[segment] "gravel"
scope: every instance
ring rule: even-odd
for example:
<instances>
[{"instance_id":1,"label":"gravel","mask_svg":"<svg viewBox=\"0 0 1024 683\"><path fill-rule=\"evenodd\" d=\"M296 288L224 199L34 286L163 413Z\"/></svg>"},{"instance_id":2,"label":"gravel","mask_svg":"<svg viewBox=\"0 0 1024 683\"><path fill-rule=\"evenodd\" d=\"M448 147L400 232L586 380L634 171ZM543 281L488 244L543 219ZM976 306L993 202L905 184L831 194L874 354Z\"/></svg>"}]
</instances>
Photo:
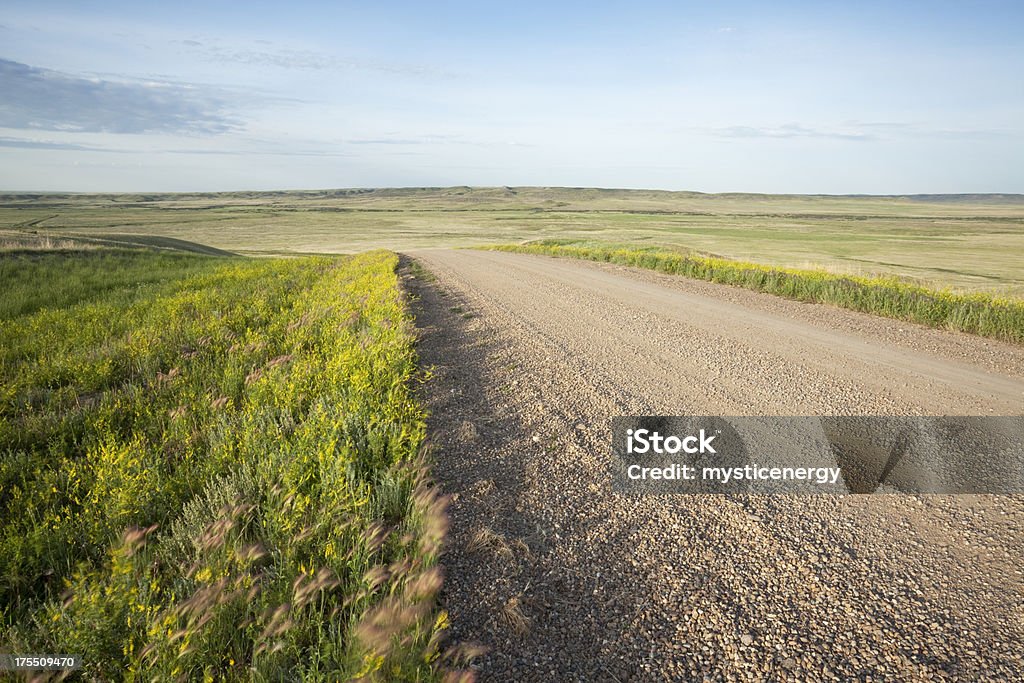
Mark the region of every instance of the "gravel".
<instances>
[{"instance_id":1,"label":"gravel","mask_svg":"<svg viewBox=\"0 0 1024 683\"><path fill-rule=\"evenodd\" d=\"M612 493L606 475L611 416L624 414L1019 414L1024 397L1024 349L1006 344L644 271L516 254L437 250L414 255L437 279L405 275L407 288L415 296L421 360L434 374L425 386L436 479L453 498L443 600L452 620L450 642L475 642L489 648L474 664L483 680L1020 680L1024 667L1024 496L625 496Z\"/></svg>"}]
</instances>

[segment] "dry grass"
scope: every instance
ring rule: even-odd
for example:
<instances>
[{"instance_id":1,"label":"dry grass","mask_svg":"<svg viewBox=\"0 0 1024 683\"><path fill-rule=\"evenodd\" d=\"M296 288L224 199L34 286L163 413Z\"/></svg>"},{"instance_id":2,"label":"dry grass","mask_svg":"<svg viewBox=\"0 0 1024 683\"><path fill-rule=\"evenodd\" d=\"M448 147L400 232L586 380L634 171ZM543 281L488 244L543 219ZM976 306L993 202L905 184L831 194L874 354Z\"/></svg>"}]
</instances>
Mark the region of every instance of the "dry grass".
<instances>
[{"instance_id":1,"label":"dry grass","mask_svg":"<svg viewBox=\"0 0 1024 683\"><path fill-rule=\"evenodd\" d=\"M525 561L530 561L533 559L533 555L528 544L521 539L517 539L511 543L511 550L521 559Z\"/></svg>"},{"instance_id":2,"label":"dry grass","mask_svg":"<svg viewBox=\"0 0 1024 683\"><path fill-rule=\"evenodd\" d=\"M501 610L501 615L504 620L518 636L523 636L528 632L530 624L530 619L524 614L519 596L513 596L504 603Z\"/></svg>"},{"instance_id":3,"label":"dry grass","mask_svg":"<svg viewBox=\"0 0 1024 683\"><path fill-rule=\"evenodd\" d=\"M467 545L467 550L471 553L487 553L497 558L507 561L513 560L515 556L503 535L485 526L478 530L472 537Z\"/></svg>"},{"instance_id":4,"label":"dry grass","mask_svg":"<svg viewBox=\"0 0 1024 683\"><path fill-rule=\"evenodd\" d=\"M98 246L85 241L52 236L45 234L36 234L12 230L0 230L0 252L27 251L36 251L41 252L67 250L94 249Z\"/></svg>"},{"instance_id":5,"label":"dry grass","mask_svg":"<svg viewBox=\"0 0 1024 683\"><path fill-rule=\"evenodd\" d=\"M521 560L528 561L534 557L529 546L523 539L518 538L510 542L501 534L486 526L476 531L467 544L466 548L471 553L488 553L506 562L510 563L517 558Z\"/></svg>"}]
</instances>

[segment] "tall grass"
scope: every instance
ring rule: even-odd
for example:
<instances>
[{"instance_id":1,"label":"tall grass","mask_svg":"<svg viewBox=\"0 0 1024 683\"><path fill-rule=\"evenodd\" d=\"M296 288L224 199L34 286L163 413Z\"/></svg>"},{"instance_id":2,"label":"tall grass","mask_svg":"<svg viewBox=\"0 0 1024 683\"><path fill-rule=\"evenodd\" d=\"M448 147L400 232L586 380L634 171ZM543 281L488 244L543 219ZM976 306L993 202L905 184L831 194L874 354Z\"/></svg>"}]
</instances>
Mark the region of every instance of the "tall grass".
<instances>
[{"instance_id":1,"label":"tall grass","mask_svg":"<svg viewBox=\"0 0 1024 683\"><path fill-rule=\"evenodd\" d=\"M426 422L410 386L416 375L412 327L397 283L395 254L376 252L340 259L246 260L122 253L114 263L92 254L62 254L2 263L0 278L37 284L37 294L6 310L0 327L0 641L15 653L81 653L86 678L100 680L333 680L350 678L428 680L438 677L439 638L446 621L434 608L441 577L436 562L445 530L444 502L431 490L420 454ZM97 280L73 296L60 281L64 271L80 281L91 268L115 264L109 288Z\"/></svg>"},{"instance_id":2,"label":"tall grass","mask_svg":"<svg viewBox=\"0 0 1024 683\"><path fill-rule=\"evenodd\" d=\"M555 240L543 240L532 243L486 247L492 250L550 255L626 265L751 289L809 302L823 303L940 328L945 328L1018 343L1024 343L1024 301L981 293L969 294L924 288L895 278L862 277L837 274L825 271L775 267L752 263L646 248L625 248L594 246L575 246Z\"/></svg>"}]
</instances>

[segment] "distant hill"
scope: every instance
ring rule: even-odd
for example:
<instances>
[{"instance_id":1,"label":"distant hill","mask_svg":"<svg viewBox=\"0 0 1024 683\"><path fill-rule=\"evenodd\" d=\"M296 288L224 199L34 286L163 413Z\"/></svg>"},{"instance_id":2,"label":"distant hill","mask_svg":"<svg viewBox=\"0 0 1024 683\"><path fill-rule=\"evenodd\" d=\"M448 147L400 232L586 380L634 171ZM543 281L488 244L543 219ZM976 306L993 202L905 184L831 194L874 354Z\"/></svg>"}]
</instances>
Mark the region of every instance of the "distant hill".
<instances>
[{"instance_id":1,"label":"distant hill","mask_svg":"<svg viewBox=\"0 0 1024 683\"><path fill-rule=\"evenodd\" d=\"M445 187L348 188L312 190L238 191L214 192L146 193L74 193L34 192L0 193L0 203L65 200L76 202L86 201L119 203L176 202L203 200L218 201L328 199L352 200L407 199L437 199L490 200L536 198L570 201L585 199L710 200L797 200L830 199L896 200L939 203L1024 204L1024 194L996 193L912 194L778 194L737 192L709 193L690 191L582 187L510 186L488 187L453 186Z\"/></svg>"}]
</instances>

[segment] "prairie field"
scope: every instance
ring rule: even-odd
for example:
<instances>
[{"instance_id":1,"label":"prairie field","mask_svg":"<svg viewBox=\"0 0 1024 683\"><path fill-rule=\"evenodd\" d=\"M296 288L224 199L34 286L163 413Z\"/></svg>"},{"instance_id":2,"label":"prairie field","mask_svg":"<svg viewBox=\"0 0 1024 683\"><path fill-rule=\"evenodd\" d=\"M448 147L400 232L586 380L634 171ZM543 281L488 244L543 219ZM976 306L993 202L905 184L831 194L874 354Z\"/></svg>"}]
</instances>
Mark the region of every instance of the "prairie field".
<instances>
[{"instance_id":1,"label":"prairie field","mask_svg":"<svg viewBox=\"0 0 1024 683\"><path fill-rule=\"evenodd\" d=\"M1024 203L1020 196L814 197L534 188L310 191L306 192L132 195L0 195L0 536L0 641L12 652L84 654L87 680L436 680L480 656L473 634L460 633L450 648L439 558L447 536L446 503L433 488L422 383L432 376L419 362L410 298L436 276L422 268L434 258L452 288L481 267L485 284L522 299L533 274L550 289L544 267L495 261L484 269L479 260L520 257L449 249L470 247L575 258L643 268L1020 343L1024 342ZM461 322L472 326L478 315L460 305L444 308L460 317L434 329L453 336L434 355L462 368L473 363L452 353ZM402 289L396 254L387 249L419 250ZM605 311L614 301L574 307L562 300L573 287L556 287L555 308ZM971 348L959 358L1006 345L960 336L951 341ZM761 349L761 328L742 329L743 349ZM435 418L453 421L463 408L450 406ZM463 421L453 432L477 434ZM669 388L675 378L650 383Z\"/></svg>"},{"instance_id":2,"label":"prairie field","mask_svg":"<svg viewBox=\"0 0 1024 683\"><path fill-rule=\"evenodd\" d=\"M570 188L453 188L123 195L0 195L0 230L53 238L70 236L88 243L145 243L151 246L212 248L245 254L349 253L373 248L402 249L475 246L549 239L691 250L712 256L778 266L821 269L857 276L898 276L929 287L1024 297L1024 197L1017 195L828 196L727 194Z\"/></svg>"},{"instance_id":3,"label":"prairie field","mask_svg":"<svg viewBox=\"0 0 1024 683\"><path fill-rule=\"evenodd\" d=\"M398 283L396 255L381 251L338 257L245 259L148 250L88 249L51 252L19 251L0 256L0 463L0 640L16 652L84 653L84 674L91 680L319 680L365 676L431 681L438 635L446 622L434 603L440 579L435 563L446 525L442 505L426 484L421 452L426 416L413 394L418 377L411 324Z\"/></svg>"}]
</instances>

